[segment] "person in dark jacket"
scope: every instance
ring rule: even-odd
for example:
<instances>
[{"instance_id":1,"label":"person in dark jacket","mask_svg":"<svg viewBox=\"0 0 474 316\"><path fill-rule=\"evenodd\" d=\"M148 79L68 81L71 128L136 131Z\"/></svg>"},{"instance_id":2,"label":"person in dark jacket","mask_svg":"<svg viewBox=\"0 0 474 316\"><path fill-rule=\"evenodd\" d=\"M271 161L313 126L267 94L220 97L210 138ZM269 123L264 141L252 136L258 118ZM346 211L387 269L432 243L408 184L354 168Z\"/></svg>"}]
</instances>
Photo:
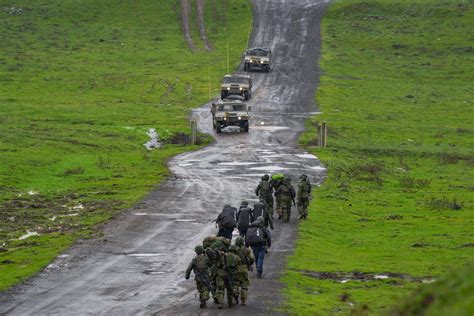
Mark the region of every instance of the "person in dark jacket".
<instances>
[{"instance_id":1,"label":"person in dark jacket","mask_svg":"<svg viewBox=\"0 0 474 316\"><path fill-rule=\"evenodd\" d=\"M265 203L261 198L260 201L254 204L254 208L252 212L252 222L256 220L259 216L262 216L264 220L264 227L266 228L270 227L272 230L274 229L272 217Z\"/></svg>"},{"instance_id":2,"label":"person in dark jacket","mask_svg":"<svg viewBox=\"0 0 474 316\"><path fill-rule=\"evenodd\" d=\"M273 197L272 193L273 191L272 186L270 182L270 178L268 174L265 174L261 179L260 183L258 185L255 190L255 194L260 198L260 200L264 202L269 212L272 219L273 219Z\"/></svg>"},{"instance_id":3,"label":"person in dark jacket","mask_svg":"<svg viewBox=\"0 0 474 316\"><path fill-rule=\"evenodd\" d=\"M256 267L257 274L257 278L261 278L263 271L263 265L266 248L271 248L271 235L269 230L264 227L264 219L261 215L256 221L251 224L247 232L246 239L246 245L251 247L254 255Z\"/></svg>"},{"instance_id":4,"label":"person in dark jacket","mask_svg":"<svg viewBox=\"0 0 474 316\"><path fill-rule=\"evenodd\" d=\"M252 216L252 211L250 208L246 207L241 207L238 212L237 215L237 227L239 231L240 236L245 237L247 230L250 225Z\"/></svg>"},{"instance_id":5,"label":"person in dark jacket","mask_svg":"<svg viewBox=\"0 0 474 316\"><path fill-rule=\"evenodd\" d=\"M224 206L222 211L218 216L216 220L219 230L217 236L221 236L230 240L232 239L232 233L236 225L235 217L236 209L228 204Z\"/></svg>"}]
</instances>

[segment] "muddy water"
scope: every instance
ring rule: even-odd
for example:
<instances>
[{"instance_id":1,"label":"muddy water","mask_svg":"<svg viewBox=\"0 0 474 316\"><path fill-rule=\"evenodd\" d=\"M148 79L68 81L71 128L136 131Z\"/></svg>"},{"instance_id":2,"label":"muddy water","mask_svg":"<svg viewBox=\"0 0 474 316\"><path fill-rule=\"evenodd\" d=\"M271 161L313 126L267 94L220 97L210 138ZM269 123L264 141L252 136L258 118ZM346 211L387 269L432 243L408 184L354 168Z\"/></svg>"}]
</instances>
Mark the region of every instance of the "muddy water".
<instances>
[{"instance_id":1,"label":"muddy water","mask_svg":"<svg viewBox=\"0 0 474 316\"><path fill-rule=\"evenodd\" d=\"M215 135L216 143L206 148L178 156L168 163L173 176L132 210L123 214L104 228L104 238L84 242L70 249L67 257L61 258L61 270L46 271L26 285L1 298L0 313L21 314L193 314L199 313L194 282L184 280L184 270L193 256L193 249L204 237L217 231L212 222L224 204L238 205L243 198L255 202L254 188L262 174L276 171L291 175L295 180L302 173L308 174L314 184L321 183L325 170L315 157L296 148L297 138L302 131L305 118L317 111L314 102L314 95L318 77L317 60L319 52L319 22L325 5L317 1L299 1L270 0L255 2L255 28L250 46L268 46L275 52L272 73L251 73L254 83L255 91L249 104L253 111L249 133L237 133L231 129L222 134L215 134L212 127L208 104L193 111L200 130ZM276 221L273 233L273 245L265 261L264 279L256 280L252 274L251 294L248 306L233 309L232 314L262 313L282 303L278 278L283 270L286 256L291 253L296 235L297 221L295 212L289 225ZM213 304L204 314L220 313Z\"/></svg>"}]
</instances>

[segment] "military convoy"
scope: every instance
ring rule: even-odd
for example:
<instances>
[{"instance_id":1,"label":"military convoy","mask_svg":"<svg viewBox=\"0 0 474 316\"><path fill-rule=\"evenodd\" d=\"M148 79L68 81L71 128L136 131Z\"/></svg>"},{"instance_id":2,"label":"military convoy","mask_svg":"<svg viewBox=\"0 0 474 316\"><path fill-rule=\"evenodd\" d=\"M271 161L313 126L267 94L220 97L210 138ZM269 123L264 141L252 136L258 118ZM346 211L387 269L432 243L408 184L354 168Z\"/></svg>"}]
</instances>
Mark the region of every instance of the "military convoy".
<instances>
[{"instance_id":1,"label":"military convoy","mask_svg":"<svg viewBox=\"0 0 474 316\"><path fill-rule=\"evenodd\" d=\"M238 126L242 132L249 132L249 113L251 108L244 103L243 100L249 100L252 94L252 78L248 75L243 75L233 74L231 75L225 75L222 81L221 88L221 99L211 104L211 109L213 128L217 133L221 133L223 129L229 126ZM265 47L257 47L245 50L244 63L244 71L248 71L256 69L262 70L268 72L270 71L272 54L270 49Z\"/></svg>"},{"instance_id":2,"label":"military convoy","mask_svg":"<svg viewBox=\"0 0 474 316\"><path fill-rule=\"evenodd\" d=\"M256 48L247 49L245 53L244 60L244 71L249 71L255 69L263 70L264 71L269 72L271 68L271 62L272 54L270 49L266 47L258 47Z\"/></svg>"},{"instance_id":3,"label":"military convoy","mask_svg":"<svg viewBox=\"0 0 474 316\"><path fill-rule=\"evenodd\" d=\"M239 95L243 97L246 101L251 97L252 81L249 75L225 75L222 82L221 87L221 99L225 99L231 95Z\"/></svg>"},{"instance_id":4,"label":"military convoy","mask_svg":"<svg viewBox=\"0 0 474 316\"><path fill-rule=\"evenodd\" d=\"M217 133L221 133L223 128L230 126L235 126L239 127L242 132L249 132L249 112L251 111L251 107L242 102L242 98L237 96L232 96L227 99L220 100L212 104L211 108L213 127Z\"/></svg>"}]
</instances>

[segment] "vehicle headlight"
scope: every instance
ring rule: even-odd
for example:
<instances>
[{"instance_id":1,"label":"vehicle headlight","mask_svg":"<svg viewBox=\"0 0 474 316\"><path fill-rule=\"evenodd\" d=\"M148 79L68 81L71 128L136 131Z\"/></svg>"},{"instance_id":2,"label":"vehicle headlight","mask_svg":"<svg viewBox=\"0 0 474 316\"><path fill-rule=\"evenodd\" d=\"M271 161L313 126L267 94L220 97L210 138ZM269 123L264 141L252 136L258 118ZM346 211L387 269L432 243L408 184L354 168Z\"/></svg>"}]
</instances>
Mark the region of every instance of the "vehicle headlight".
<instances>
[{"instance_id":1,"label":"vehicle headlight","mask_svg":"<svg viewBox=\"0 0 474 316\"><path fill-rule=\"evenodd\" d=\"M239 90L242 91L244 89L241 87L239 87Z\"/></svg>"},{"instance_id":2,"label":"vehicle headlight","mask_svg":"<svg viewBox=\"0 0 474 316\"><path fill-rule=\"evenodd\" d=\"M262 60L259 62L263 64L265 62Z\"/></svg>"},{"instance_id":3,"label":"vehicle headlight","mask_svg":"<svg viewBox=\"0 0 474 316\"><path fill-rule=\"evenodd\" d=\"M227 120L226 116L225 118L224 116L223 120Z\"/></svg>"},{"instance_id":4,"label":"vehicle headlight","mask_svg":"<svg viewBox=\"0 0 474 316\"><path fill-rule=\"evenodd\" d=\"M227 90L230 90L230 87L227 87Z\"/></svg>"},{"instance_id":5,"label":"vehicle headlight","mask_svg":"<svg viewBox=\"0 0 474 316\"><path fill-rule=\"evenodd\" d=\"M241 117L239 115L238 120L241 120Z\"/></svg>"}]
</instances>

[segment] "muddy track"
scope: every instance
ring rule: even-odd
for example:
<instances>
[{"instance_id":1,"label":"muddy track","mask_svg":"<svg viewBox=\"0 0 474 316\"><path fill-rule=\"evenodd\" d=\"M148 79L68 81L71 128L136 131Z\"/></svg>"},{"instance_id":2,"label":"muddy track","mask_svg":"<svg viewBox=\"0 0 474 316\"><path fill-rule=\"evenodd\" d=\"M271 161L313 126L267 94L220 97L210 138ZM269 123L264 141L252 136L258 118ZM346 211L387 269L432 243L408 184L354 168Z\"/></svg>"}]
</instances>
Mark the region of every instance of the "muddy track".
<instances>
[{"instance_id":1,"label":"muddy track","mask_svg":"<svg viewBox=\"0 0 474 316\"><path fill-rule=\"evenodd\" d=\"M277 221L273 233L274 244L265 260L264 279L256 280L252 274L249 303L247 307L239 307L221 312L213 304L205 311L199 311L193 282L184 280L184 270L193 256L193 248L206 236L217 232L211 221L226 202L237 206L243 198L255 202L253 191L261 175L267 172L279 171L297 176L303 172L309 175L313 183L320 183L324 172L317 159L298 150L296 144L299 133L303 131L304 120L315 112L314 95L318 77L317 61L319 53L319 23L325 6L323 2L304 0L274 0L260 1L254 0L255 27L250 46L269 46L275 54L272 73L252 73L255 91L250 102L253 112L249 134L229 131L216 136L213 131L207 104L192 112L201 130L215 135L216 143L199 151L179 155L168 163L174 175L134 208L121 214L104 228L104 238L85 241L74 246L36 277L0 297L0 314L24 315L29 314L203 314L265 314L282 303L278 278L284 269L286 256L292 252L296 235L297 221L295 211L289 225Z\"/></svg>"},{"instance_id":2,"label":"muddy track","mask_svg":"<svg viewBox=\"0 0 474 316\"><path fill-rule=\"evenodd\" d=\"M196 48L193 42L190 29L189 20L189 16L191 12L191 7L189 1L190 0L180 0L181 9L180 12L182 27L182 31L184 35L186 41L188 45L193 52Z\"/></svg>"},{"instance_id":3,"label":"muddy track","mask_svg":"<svg viewBox=\"0 0 474 316\"><path fill-rule=\"evenodd\" d=\"M197 17L200 36L204 44L207 51L212 51L213 49L211 44L207 36L205 24L204 10L205 8L205 0L196 0Z\"/></svg>"}]
</instances>

